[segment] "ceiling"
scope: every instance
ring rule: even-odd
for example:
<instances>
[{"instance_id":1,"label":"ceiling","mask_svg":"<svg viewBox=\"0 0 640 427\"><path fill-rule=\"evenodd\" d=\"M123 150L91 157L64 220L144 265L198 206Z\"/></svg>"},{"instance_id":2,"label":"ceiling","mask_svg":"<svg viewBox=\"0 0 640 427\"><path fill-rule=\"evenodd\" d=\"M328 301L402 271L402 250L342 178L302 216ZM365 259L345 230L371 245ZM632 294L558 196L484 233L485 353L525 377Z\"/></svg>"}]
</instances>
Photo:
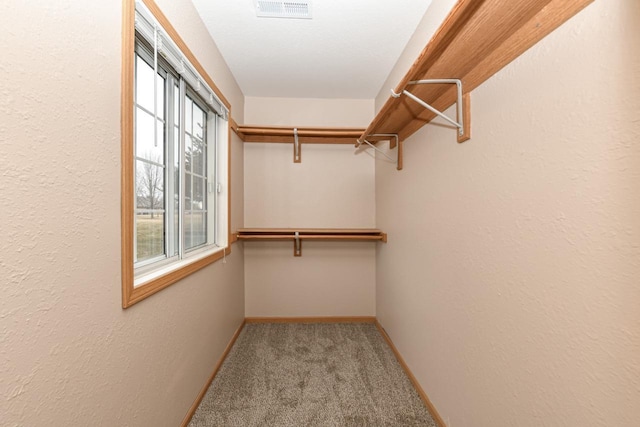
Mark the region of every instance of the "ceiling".
<instances>
[{"instance_id":1,"label":"ceiling","mask_svg":"<svg viewBox=\"0 0 640 427\"><path fill-rule=\"evenodd\" d=\"M370 99L375 97L430 4L430 0L312 0L312 19L288 19L257 17L253 0L192 0L195 6L240 86L245 96L265 97L318 98L345 98Z\"/></svg>"}]
</instances>

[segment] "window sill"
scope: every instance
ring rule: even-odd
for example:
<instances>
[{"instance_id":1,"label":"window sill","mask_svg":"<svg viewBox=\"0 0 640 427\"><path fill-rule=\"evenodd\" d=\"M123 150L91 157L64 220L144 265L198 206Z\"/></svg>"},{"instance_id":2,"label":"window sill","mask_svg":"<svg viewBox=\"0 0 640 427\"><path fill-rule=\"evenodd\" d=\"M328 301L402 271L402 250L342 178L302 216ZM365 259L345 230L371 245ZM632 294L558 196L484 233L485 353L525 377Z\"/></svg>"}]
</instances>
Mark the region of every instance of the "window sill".
<instances>
[{"instance_id":1,"label":"window sill","mask_svg":"<svg viewBox=\"0 0 640 427\"><path fill-rule=\"evenodd\" d=\"M220 248L204 251L200 254L178 262L136 278L132 278L133 285L131 291L123 294L123 308L127 308L186 277L231 253L231 248L229 244L225 249Z\"/></svg>"},{"instance_id":2,"label":"window sill","mask_svg":"<svg viewBox=\"0 0 640 427\"><path fill-rule=\"evenodd\" d=\"M135 276L134 281L134 289L152 282L165 275L170 274L177 270L184 268L191 264L209 256L215 255L216 253L220 252L224 249L220 247L215 247L211 248L207 248L189 256L182 260L170 262L164 266L155 269Z\"/></svg>"}]
</instances>

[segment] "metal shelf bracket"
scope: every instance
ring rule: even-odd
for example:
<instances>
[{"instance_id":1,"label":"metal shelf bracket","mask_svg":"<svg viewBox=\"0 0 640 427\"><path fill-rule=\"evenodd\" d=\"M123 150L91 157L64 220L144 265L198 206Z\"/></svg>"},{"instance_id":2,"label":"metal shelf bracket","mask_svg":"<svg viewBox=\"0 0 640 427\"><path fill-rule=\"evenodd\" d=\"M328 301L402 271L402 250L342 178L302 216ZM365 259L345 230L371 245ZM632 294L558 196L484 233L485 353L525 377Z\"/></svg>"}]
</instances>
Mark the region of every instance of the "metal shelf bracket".
<instances>
[{"instance_id":1,"label":"metal shelf bracket","mask_svg":"<svg viewBox=\"0 0 640 427\"><path fill-rule=\"evenodd\" d=\"M463 95L462 81L459 79L428 79L411 81L407 85L432 84L455 84L457 88L457 99L456 104L457 120L452 119L440 111L412 93L405 89L400 93L396 93L391 89L391 93L394 98L398 98L403 94L422 106L448 122L458 128L458 141L462 142L470 138L469 127L470 129L469 106L469 99L468 94Z\"/></svg>"},{"instance_id":2,"label":"metal shelf bracket","mask_svg":"<svg viewBox=\"0 0 640 427\"><path fill-rule=\"evenodd\" d=\"M300 143L298 135L298 130L299 129L295 128L293 129L294 135L294 163L301 163L301 150Z\"/></svg>"},{"instance_id":3,"label":"metal shelf bracket","mask_svg":"<svg viewBox=\"0 0 640 427\"><path fill-rule=\"evenodd\" d=\"M403 141L400 141L397 134L387 134L380 133L376 134L370 134L363 138L357 140L355 146L357 150L363 143L367 145L388 159L392 162L396 164L397 170L402 170L403 166ZM373 144L366 139L370 137L377 137L375 138L385 137L389 139L390 143L389 148L392 149L398 147L398 150L396 160L383 151L378 148Z\"/></svg>"},{"instance_id":4,"label":"metal shelf bracket","mask_svg":"<svg viewBox=\"0 0 640 427\"><path fill-rule=\"evenodd\" d=\"M300 236L298 231L296 231L294 236L294 255L295 257L299 257L302 255L301 250L301 241Z\"/></svg>"}]
</instances>

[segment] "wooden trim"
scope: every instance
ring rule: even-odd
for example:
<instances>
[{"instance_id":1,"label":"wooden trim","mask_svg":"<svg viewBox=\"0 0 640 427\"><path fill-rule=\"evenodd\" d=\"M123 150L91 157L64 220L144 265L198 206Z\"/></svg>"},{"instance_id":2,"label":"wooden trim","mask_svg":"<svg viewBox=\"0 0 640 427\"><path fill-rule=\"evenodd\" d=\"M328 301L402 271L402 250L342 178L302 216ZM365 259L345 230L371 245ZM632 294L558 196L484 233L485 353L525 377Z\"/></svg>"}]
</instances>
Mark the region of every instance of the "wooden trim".
<instances>
[{"instance_id":1,"label":"wooden trim","mask_svg":"<svg viewBox=\"0 0 640 427\"><path fill-rule=\"evenodd\" d=\"M203 268L231 254L231 249L228 245L225 249L186 265L157 278L152 280L132 289L130 293L128 302L125 304L123 301L123 308L127 308L137 303L175 283Z\"/></svg>"},{"instance_id":2,"label":"wooden trim","mask_svg":"<svg viewBox=\"0 0 640 427\"><path fill-rule=\"evenodd\" d=\"M306 143L333 144L354 144L365 129L359 128L331 128L309 127L297 127L299 143ZM267 143L294 143L294 127L288 127L264 126L252 125L250 126L237 126L236 132L244 142Z\"/></svg>"},{"instance_id":3,"label":"wooden trim","mask_svg":"<svg viewBox=\"0 0 640 427\"><path fill-rule=\"evenodd\" d=\"M410 81L437 78L460 78L463 82L463 90L468 93L481 84L594 0L514 0L507 2L500 0L460 0L456 5L395 89L396 94L402 92ZM402 96L398 98L390 97L362 135L381 133L398 134L400 140L406 139L436 116L416 103ZM449 85L411 85L411 92L439 110L444 111L456 101L456 88Z\"/></svg>"},{"instance_id":4,"label":"wooden trim","mask_svg":"<svg viewBox=\"0 0 640 427\"><path fill-rule=\"evenodd\" d=\"M382 336L395 355L398 361L421 398L436 423L440 427L446 427L446 425L436 409L419 383L398 351L391 339L377 319L376 319L374 323Z\"/></svg>"},{"instance_id":5,"label":"wooden trim","mask_svg":"<svg viewBox=\"0 0 640 427\"><path fill-rule=\"evenodd\" d=\"M135 0L123 0L122 21L122 40L121 99L121 268L122 304L123 308L127 307L131 299L131 293L133 289L134 271L133 264L134 202L134 191L133 187L134 179L133 155L134 145L134 103L133 99L134 89L134 64L135 32L134 28L135 14Z\"/></svg>"},{"instance_id":6,"label":"wooden trim","mask_svg":"<svg viewBox=\"0 0 640 427\"><path fill-rule=\"evenodd\" d=\"M224 250L195 261L134 288L133 244L134 238L134 170L133 166L134 152L134 83L135 21L135 0L123 0L122 22L121 119L121 263L122 307L127 308L231 253L231 243ZM231 111L230 105L162 12L152 0L142 0L146 6L225 105ZM229 242L231 241L231 135L229 135L227 164L228 194L228 220Z\"/></svg>"},{"instance_id":7,"label":"wooden trim","mask_svg":"<svg viewBox=\"0 0 640 427\"><path fill-rule=\"evenodd\" d=\"M267 234L284 233L293 233L297 231L301 234L307 233L312 234L326 233L335 234L378 234L382 231L378 229L350 228L240 228L236 231L240 234L256 234L263 233Z\"/></svg>"},{"instance_id":8,"label":"wooden trim","mask_svg":"<svg viewBox=\"0 0 640 427\"><path fill-rule=\"evenodd\" d=\"M457 138L457 142L460 143L467 141L471 138L471 112L470 93L464 93L462 99L463 131L462 135L458 134Z\"/></svg>"},{"instance_id":9,"label":"wooden trim","mask_svg":"<svg viewBox=\"0 0 640 427\"><path fill-rule=\"evenodd\" d=\"M297 238L301 239L316 240L383 240L384 233L380 230L376 229L314 229L306 228L297 229L293 228L271 229L264 228L248 229L238 229L237 233L238 239L245 240L292 240Z\"/></svg>"},{"instance_id":10,"label":"wooden trim","mask_svg":"<svg viewBox=\"0 0 640 427\"><path fill-rule=\"evenodd\" d=\"M231 137L232 125L231 110L229 107L228 120L227 122L228 126L227 145L228 143L227 152L227 197L227 248L231 251L232 239L234 238L234 234L232 231L232 221L231 223L232 215L232 201L231 197L232 191L232 136Z\"/></svg>"},{"instance_id":11,"label":"wooden trim","mask_svg":"<svg viewBox=\"0 0 640 427\"><path fill-rule=\"evenodd\" d=\"M238 133L238 125L236 121L230 116L229 117L229 122L231 130L235 133L240 137L240 136Z\"/></svg>"},{"instance_id":12,"label":"wooden trim","mask_svg":"<svg viewBox=\"0 0 640 427\"><path fill-rule=\"evenodd\" d=\"M230 341L223 352L223 353L215 365L212 373L185 416L181 424L181 427L187 427L200 404L218 372L236 341L243 329L246 322L243 320L241 324L233 335Z\"/></svg>"},{"instance_id":13,"label":"wooden trim","mask_svg":"<svg viewBox=\"0 0 640 427\"><path fill-rule=\"evenodd\" d=\"M375 316L330 316L326 317L245 317L245 324L266 323L375 323L376 319Z\"/></svg>"},{"instance_id":14,"label":"wooden trim","mask_svg":"<svg viewBox=\"0 0 640 427\"><path fill-rule=\"evenodd\" d=\"M302 241L306 240L323 241L381 241L386 243L387 237L381 230L375 229L335 229L303 228L299 229L291 228L256 228L252 229L248 228L244 228L237 231L237 238L241 240L268 241L294 241L293 254L296 258L302 256Z\"/></svg>"},{"instance_id":15,"label":"wooden trim","mask_svg":"<svg viewBox=\"0 0 640 427\"><path fill-rule=\"evenodd\" d=\"M354 241L365 240L383 241L384 237L383 233L376 235L366 235L358 234L352 235L330 234L323 234L315 235L311 234L303 235L299 235L299 240L352 240ZM295 235L271 234L265 234L263 235L238 235L238 240L295 240Z\"/></svg>"},{"instance_id":16,"label":"wooden trim","mask_svg":"<svg viewBox=\"0 0 640 427\"><path fill-rule=\"evenodd\" d=\"M293 252L295 257L302 256L302 241L306 240L325 241L381 241L386 243L388 237L381 230L375 229L337 229L303 228L299 229L291 228L243 228L237 230L237 237L239 240L272 241L294 241Z\"/></svg>"}]
</instances>

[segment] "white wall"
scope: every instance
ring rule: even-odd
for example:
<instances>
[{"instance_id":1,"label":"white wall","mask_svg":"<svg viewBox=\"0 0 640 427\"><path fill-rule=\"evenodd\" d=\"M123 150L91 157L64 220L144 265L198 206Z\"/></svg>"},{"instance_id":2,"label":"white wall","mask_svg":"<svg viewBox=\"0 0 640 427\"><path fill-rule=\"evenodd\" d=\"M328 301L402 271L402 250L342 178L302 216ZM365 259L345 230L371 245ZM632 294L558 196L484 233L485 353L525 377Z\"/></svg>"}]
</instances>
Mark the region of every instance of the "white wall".
<instances>
[{"instance_id":1,"label":"white wall","mask_svg":"<svg viewBox=\"0 0 640 427\"><path fill-rule=\"evenodd\" d=\"M640 426L640 223L640 144L640 3L633 0L596 1L472 93L472 140L457 145L454 130L429 124L405 142L405 167L401 172L378 162L376 170L377 225L389 233L389 244L377 247L377 315L443 418L455 427L510 426Z\"/></svg>"},{"instance_id":2,"label":"white wall","mask_svg":"<svg viewBox=\"0 0 640 427\"><path fill-rule=\"evenodd\" d=\"M243 296L243 254L235 246L226 264L216 263L128 309L121 309L120 236L120 128L121 2L91 2L76 0L62 0L54 2L12 2L4 4L0 20L4 56L0 64L0 273L0 421L3 426L76 426L81 425L176 426L182 420L244 315ZM189 1L160 1L160 6L242 117L242 95ZM241 191L233 196L234 209L242 209L242 170L234 171L234 185ZM243 146L237 139L233 146L236 167ZM242 219L234 214L236 223Z\"/></svg>"},{"instance_id":3,"label":"white wall","mask_svg":"<svg viewBox=\"0 0 640 427\"><path fill-rule=\"evenodd\" d=\"M293 164L292 144L268 143L245 143L245 223L246 227L355 228L373 228L375 224L374 160L365 154L355 155L353 145L328 145L302 144L301 163ZM349 242L334 243L304 241L302 249L302 257L293 257L293 247L291 242L245 242L246 316L340 316L373 315L375 311L375 243ZM284 98L247 98L245 104L245 118L247 123L265 125L300 126L366 127L373 115L373 100L290 99Z\"/></svg>"}]
</instances>

